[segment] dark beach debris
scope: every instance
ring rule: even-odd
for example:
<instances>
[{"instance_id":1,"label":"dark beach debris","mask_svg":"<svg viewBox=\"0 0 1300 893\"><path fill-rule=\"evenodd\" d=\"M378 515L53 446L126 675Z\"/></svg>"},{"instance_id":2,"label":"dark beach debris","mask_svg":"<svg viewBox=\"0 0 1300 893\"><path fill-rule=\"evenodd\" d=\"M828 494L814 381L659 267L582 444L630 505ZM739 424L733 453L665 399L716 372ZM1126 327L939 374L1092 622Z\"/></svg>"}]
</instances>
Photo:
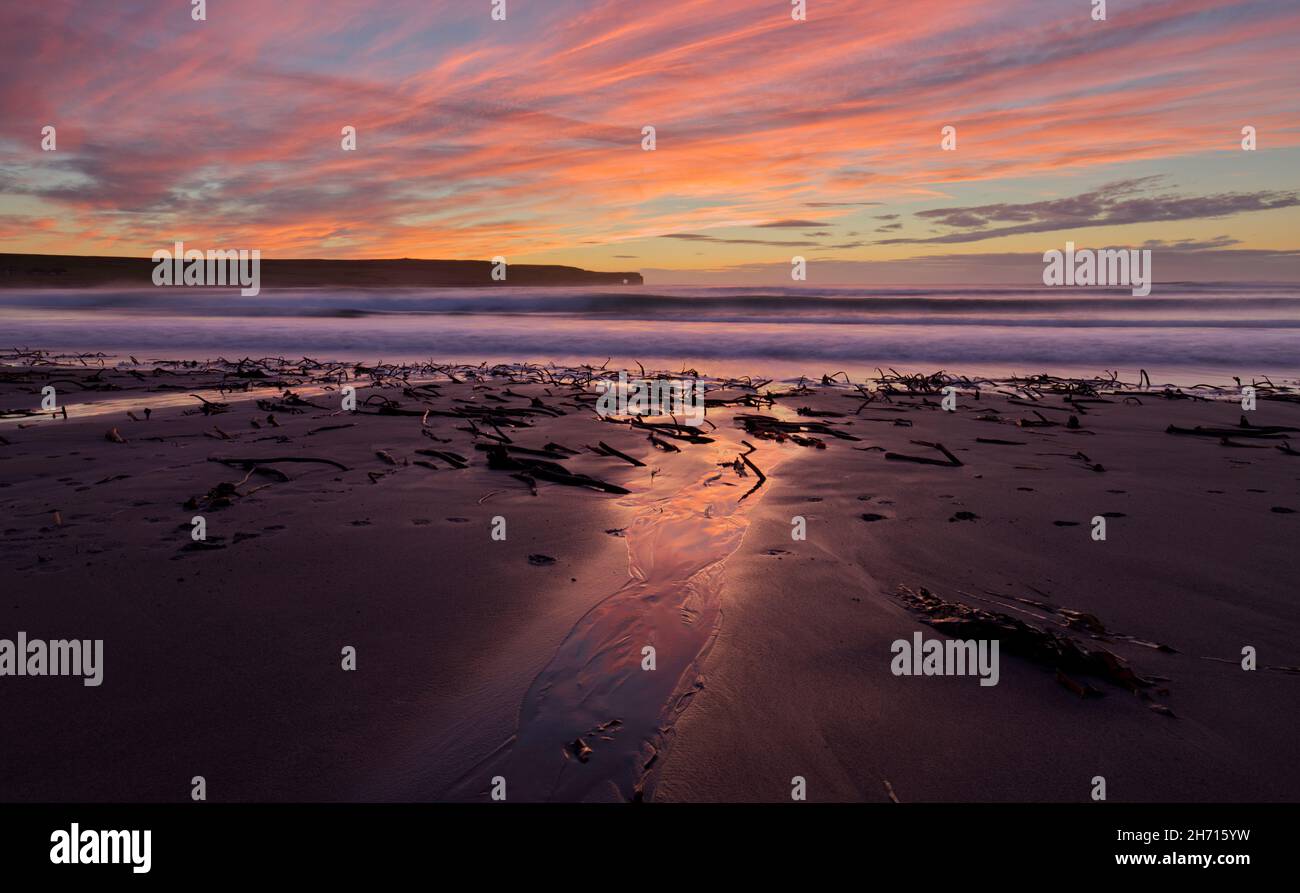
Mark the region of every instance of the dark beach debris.
<instances>
[{"instance_id":1,"label":"dark beach debris","mask_svg":"<svg viewBox=\"0 0 1300 893\"><path fill-rule=\"evenodd\" d=\"M1241 415L1239 419L1238 427L1244 429L1248 429L1270 433L1289 432L1295 433L1300 431L1300 427L1284 426L1262 426L1251 423L1245 415Z\"/></svg>"},{"instance_id":2,"label":"dark beach debris","mask_svg":"<svg viewBox=\"0 0 1300 893\"><path fill-rule=\"evenodd\" d=\"M950 523L960 521L975 521L980 517L976 514L969 511L958 511L953 516L948 519Z\"/></svg>"},{"instance_id":3,"label":"dark beach debris","mask_svg":"<svg viewBox=\"0 0 1300 893\"><path fill-rule=\"evenodd\" d=\"M900 803L900 801L896 794L892 785L887 779L882 779L885 790L890 801L894 803Z\"/></svg>"},{"instance_id":4,"label":"dark beach debris","mask_svg":"<svg viewBox=\"0 0 1300 893\"><path fill-rule=\"evenodd\" d=\"M237 489L247 480L254 470L250 469L244 480L237 483L227 482L221 482L212 487L205 495L191 497L182 506L188 510L196 510L202 508L214 510L225 508L233 505L234 500L243 496Z\"/></svg>"},{"instance_id":5,"label":"dark beach debris","mask_svg":"<svg viewBox=\"0 0 1300 893\"><path fill-rule=\"evenodd\" d=\"M975 439L977 443L996 445L1027 445L1028 442L979 437Z\"/></svg>"},{"instance_id":6,"label":"dark beach debris","mask_svg":"<svg viewBox=\"0 0 1300 893\"><path fill-rule=\"evenodd\" d=\"M1095 463L1090 457L1081 451L1078 451L1073 454L1069 454L1066 458L1081 462L1086 468L1095 472L1105 472L1105 467L1099 463ZM1040 453L1039 455L1067 455L1060 453Z\"/></svg>"},{"instance_id":7,"label":"dark beach debris","mask_svg":"<svg viewBox=\"0 0 1300 893\"><path fill-rule=\"evenodd\" d=\"M740 454L739 459L759 478L753 487L740 497L738 501L742 501L758 489L763 486L767 479L761 470L748 458L749 454L754 452L758 449L746 441L742 440L742 444L748 448L747 452Z\"/></svg>"},{"instance_id":8,"label":"dark beach debris","mask_svg":"<svg viewBox=\"0 0 1300 893\"><path fill-rule=\"evenodd\" d=\"M885 452L885 459L895 461L905 461L922 464L946 467L959 467L964 464L945 447L941 443L913 440L913 444L927 447L938 450L946 456L946 461L928 457L922 457L890 452Z\"/></svg>"},{"instance_id":9,"label":"dark beach debris","mask_svg":"<svg viewBox=\"0 0 1300 893\"><path fill-rule=\"evenodd\" d=\"M627 527L617 528L606 529L604 532L609 535L616 537L625 538L627 533Z\"/></svg>"},{"instance_id":10,"label":"dark beach debris","mask_svg":"<svg viewBox=\"0 0 1300 893\"><path fill-rule=\"evenodd\" d=\"M184 414L190 414L197 411L205 415L209 415L221 413L229 411L229 403L210 401L199 395L195 394L190 394L190 396L201 401L201 407L197 410L186 410Z\"/></svg>"},{"instance_id":11,"label":"dark beach debris","mask_svg":"<svg viewBox=\"0 0 1300 893\"><path fill-rule=\"evenodd\" d=\"M649 442L658 449L665 452L681 452L680 448L657 437L653 433L648 436Z\"/></svg>"},{"instance_id":12,"label":"dark beach debris","mask_svg":"<svg viewBox=\"0 0 1300 893\"><path fill-rule=\"evenodd\" d=\"M1145 689L1155 686L1155 680L1143 677L1134 672L1123 659L1103 647L1091 648L1071 636L1041 629L1012 616L937 597L925 588L914 590L901 585L896 596L928 624L948 636L960 639L998 639L1002 650L1064 674L1099 678L1149 699Z\"/></svg>"},{"instance_id":13,"label":"dark beach debris","mask_svg":"<svg viewBox=\"0 0 1300 893\"><path fill-rule=\"evenodd\" d=\"M376 450L375 455L384 462L389 465L396 466L402 464L390 453L384 450Z\"/></svg>"},{"instance_id":14,"label":"dark beach debris","mask_svg":"<svg viewBox=\"0 0 1300 893\"><path fill-rule=\"evenodd\" d=\"M1296 510L1285 506L1275 506L1270 509L1271 512L1281 514L1291 514L1296 512Z\"/></svg>"},{"instance_id":15,"label":"dark beach debris","mask_svg":"<svg viewBox=\"0 0 1300 893\"><path fill-rule=\"evenodd\" d=\"M634 416L629 423L634 428L645 430L651 434L681 440L695 444L706 444L713 443L714 439L706 436L697 428L693 426L671 423L651 423Z\"/></svg>"},{"instance_id":16,"label":"dark beach debris","mask_svg":"<svg viewBox=\"0 0 1300 893\"><path fill-rule=\"evenodd\" d=\"M330 407L325 406L300 398L291 391L285 391L280 400L260 399L256 403L259 409L268 413L279 412L291 414L303 413L310 409L314 409L322 411L329 411Z\"/></svg>"},{"instance_id":17,"label":"dark beach debris","mask_svg":"<svg viewBox=\"0 0 1300 893\"><path fill-rule=\"evenodd\" d=\"M1066 625L1074 628L1078 628L1094 634L1103 635L1107 632L1101 621L1093 614L1057 607L1056 612L1066 619Z\"/></svg>"},{"instance_id":18,"label":"dark beach debris","mask_svg":"<svg viewBox=\"0 0 1300 893\"><path fill-rule=\"evenodd\" d=\"M1096 697L1101 697L1104 693L1089 684L1085 682L1081 683L1071 678L1058 669L1055 677L1057 682L1081 698Z\"/></svg>"},{"instance_id":19,"label":"dark beach debris","mask_svg":"<svg viewBox=\"0 0 1300 893\"><path fill-rule=\"evenodd\" d=\"M627 454L620 451L603 441L598 441L598 448L587 447L600 455L611 456L622 460L634 466L641 467L645 465L645 463ZM556 453L551 458L563 458L562 454Z\"/></svg>"},{"instance_id":20,"label":"dark beach debris","mask_svg":"<svg viewBox=\"0 0 1300 893\"><path fill-rule=\"evenodd\" d=\"M612 735L617 733L623 724L622 720L616 718L611 719L599 724L593 729L592 734L598 734L604 740L613 740Z\"/></svg>"},{"instance_id":21,"label":"dark beach debris","mask_svg":"<svg viewBox=\"0 0 1300 893\"><path fill-rule=\"evenodd\" d=\"M1265 428L1229 428L1198 426L1191 428L1180 427L1171 424L1166 429L1166 433L1178 435L1212 437L1221 439L1230 438L1286 439L1285 431L1289 431L1294 429L1279 429L1275 431Z\"/></svg>"},{"instance_id":22,"label":"dark beach debris","mask_svg":"<svg viewBox=\"0 0 1300 893\"><path fill-rule=\"evenodd\" d=\"M1016 421L1016 426L1023 428L1057 427L1060 423L1049 419L1042 415L1038 410L1034 410L1034 414L1039 417L1036 420L1023 418Z\"/></svg>"},{"instance_id":23,"label":"dark beach debris","mask_svg":"<svg viewBox=\"0 0 1300 893\"><path fill-rule=\"evenodd\" d=\"M490 445L485 451L488 458L488 467L493 470L501 470L526 473L530 478L571 486L579 486L619 495L628 494L630 491L623 487L570 471L560 464L549 461L511 456L504 445Z\"/></svg>"},{"instance_id":24,"label":"dark beach debris","mask_svg":"<svg viewBox=\"0 0 1300 893\"><path fill-rule=\"evenodd\" d=\"M887 516L874 513L862 513L860 516L861 520L868 522L875 522L885 520L887 520Z\"/></svg>"},{"instance_id":25,"label":"dark beach debris","mask_svg":"<svg viewBox=\"0 0 1300 893\"><path fill-rule=\"evenodd\" d=\"M1079 522L1066 520L1057 520L1052 523L1056 526L1061 527L1072 527L1079 526Z\"/></svg>"},{"instance_id":26,"label":"dark beach debris","mask_svg":"<svg viewBox=\"0 0 1300 893\"><path fill-rule=\"evenodd\" d=\"M226 544L221 537L215 536L205 540L192 541L181 547L179 551L184 552L213 551L226 548Z\"/></svg>"},{"instance_id":27,"label":"dark beach debris","mask_svg":"<svg viewBox=\"0 0 1300 893\"><path fill-rule=\"evenodd\" d=\"M457 453L429 448L427 449L419 449L415 451L418 454L428 456L439 459L450 466L454 469L463 469L468 467L468 460L463 456Z\"/></svg>"},{"instance_id":28,"label":"dark beach debris","mask_svg":"<svg viewBox=\"0 0 1300 893\"><path fill-rule=\"evenodd\" d=\"M747 433L756 438L783 442L790 439L802 446L816 446L820 443L824 449L824 444L814 438L795 439L793 435L804 434L818 434L851 441L861 441L858 437L848 434L826 423L810 422L783 421L774 417L756 414L737 414L735 420Z\"/></svg>"},{"instance_id":29,"label":"dark beach debris","mask_svg":"<svg viewBox=\"0 0 1300 893\"><path fill-rule=\"evenodd\" d=\"M361 405L368 407L375 404L377 408L372 412L363 411L359 407L355 412L359 415L372 415L421 417L422 421L432 411L416 409L403 409L398 401L375 394L371 394ZM440 415L450 415L456 417L463 417L456 413L433 413ZM303 411L299 410L289 409L289 411Z\"/></svg>"},{"instance_id":30,"label":"dark beach debris","mask_svg":"<svg viewBox=\"0 0 1300 893\"><path fill-rule=\"evenodd\" d=\"M350 469L341 463L331 459L300 456L292 456L288 457L209 457L208 461L249 469L255 466L288 463L321 464L329 465L342 471L346 471Z\"/></svg>"},{"instance_id":31,"label":"dark beach debris","mask_svg":"<svg viewBox=\"0 0 1300 893\"><path fill-rule=\"evenodd\" d=\"M502 444L512 444L513 440L502 432L500 428L490 422L485 423L494 428L495 434L481 430L474 421L469 421L468 427L458 427L457 430L469 432L476 438L480 437L484 437Z\"/></svg>"},{"instance_id":32,"label":"dark beach debris","mask_svg":"<svg viewBox=\"0 0 1300 893\"><path fill-rule=\"evenodd\" d=\"M538 490L535 479L529 475L521 473L515 473L510 476L526 484L530 490L532 496L536 497L538 494Z\"/></svg>"},{"instance_id":33,"label":"dark beach debris","mask_svg":"<svg viewBox=\"0 0 1300 893\"><path fill-rule=\"evenodd\" d=\"M309 430L306 434L309 436L329 431L346 429L348 428L355 427L356 423L345 423L347 424L330 425L324 426Z\"/></svg>"},{"instance_id":34,"label":"dark beach debris","mask_svg":"<svg viewBox=\"0 0 1300 893\"><path fill-rule=\"evenodd\" d=\"M580 762L584 763L588 762L593 752L590 746L579 736L570 745L570 749Z\"/></svg>"},{"instance_id":35,"label":"dark beach debris","mask_svg":"<svg viewBox=\"0 0 1300 893\"><path fill-rule=\"evenodd\" d=\"M562 459L567 458L567 454L548 449L527 448L510 443L503 445L508 453L550 459ZM474 446L478 451L487 451L493 445L479 443Z\"/></svg>"},{"instance_id":36,"label":"dark beach debris","mask_svg":"<svg viewBox=\"0 0 1300 893\"><path fill-rule=\"evenodd\" d=\"M536 566L547 566L555 564L557 560L556 558L540 553L529 554L527 559L530 564Z\"/></svg>"}]
</instances>

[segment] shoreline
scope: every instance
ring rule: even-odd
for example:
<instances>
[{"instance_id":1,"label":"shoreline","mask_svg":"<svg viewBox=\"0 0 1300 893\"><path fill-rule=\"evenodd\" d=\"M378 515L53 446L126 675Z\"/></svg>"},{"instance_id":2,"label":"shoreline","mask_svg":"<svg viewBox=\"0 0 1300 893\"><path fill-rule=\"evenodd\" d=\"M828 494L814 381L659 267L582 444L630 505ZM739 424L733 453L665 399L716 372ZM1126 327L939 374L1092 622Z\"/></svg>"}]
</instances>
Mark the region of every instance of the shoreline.
<instances>
[{"instance_id":1,"label":"shoreline","mask_svg":"<svg viewBox=\"0 0 1300 893\"><path fill-rule=\"evenodd\" d=\"M1293 699L1300 629L1281 581L1293 578L1299 461L1284 449L1300 439L1299 393L1265 386L1246 426L1237 395L1041 377L1011 383L886 374L878 382L710 380L708 417L695 434L670 427L650 430L593 415L588 385L602 367L383 365L257 360L218 365L44 366L48 356L0 356L0 408L38 400L45 380L112 411L0 423L0 501L8 517L0 557L15 583L8 632L105 640L105 684L85 691L63 679L28 680L10 692L32 728L3 745L0 800L181 800L205 765L213 800L480 799L500 764L522 799L789 800L789 778L805 776L813 800L1086 800L1088 777L1111 774L1113 799L1294 799L1300 777L1267 719ZM1148 684L1135 689L1073 667L1058 671L1004 649L1000 685L981 690L971 679L895 677L889 670L891 640L939 633L935 618L978 624L983 610L1113 655ZM1260 671L1250 675L1227 666L1243 641L1259 647ZM663 677L640 669L642 639L661 649ZM1089 539L1089 517L1112 513L1110 539ZM193 548L190 518L205 515L210 545ZM340 411L338 386L357 386L358 413ZM939 614L926 616L906 591L939 599ZM342 645L357 647L357 671L340 669ZM731 467L746 449L763 480ZM955 411L941 408L941 386L957 387ZM104 755L78 756L95 741L115 741ZM805 518L806 539L791 539L793 516ZM506 540L491 539L495 518L506 520ZM642 467L598 449L602 441Z\"/></svg>"}]
</instances>

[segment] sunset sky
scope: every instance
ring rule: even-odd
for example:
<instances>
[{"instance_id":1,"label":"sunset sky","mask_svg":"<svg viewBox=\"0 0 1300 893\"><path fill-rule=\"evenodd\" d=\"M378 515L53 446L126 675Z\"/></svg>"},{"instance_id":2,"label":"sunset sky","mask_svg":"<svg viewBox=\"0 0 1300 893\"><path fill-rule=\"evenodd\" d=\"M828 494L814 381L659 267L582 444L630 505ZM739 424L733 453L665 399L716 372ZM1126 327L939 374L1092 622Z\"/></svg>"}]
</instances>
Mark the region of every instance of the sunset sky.
<instances>
[{"instance_id":1,"label":"sunset sky","mask_svg":"<svg viewBox=\"0 0 1300 893\"><path fill-rule=\"evenodd\" d=\"M1063 245L1153 247L1157 278L1300 279L1300 108L1300 3L1288 0L1109 0L1107 22L1092 21L1092 0L808 0L808 21L793 22L787 0L508 0L506 22L491 20L491 0L208 0L206 22L192 21L189 0L38 0L0 8L0 251L145 256L180 239L196 247L259 248L265 257L491 258L644 272L649 283L786 281L792 255L809 259L809 282L1033 280L1042 268L1023 259ZM1244 125L1258 128L1259 151L1241 151ZM57 127L57 152L40 151L44 125ZM342 152L340 130L357 127L358 151ZM944 125L957 127L957 151L939 148ZM640 148L645 125L657 128L657 151Z\"/></svg>"}]
</instances>

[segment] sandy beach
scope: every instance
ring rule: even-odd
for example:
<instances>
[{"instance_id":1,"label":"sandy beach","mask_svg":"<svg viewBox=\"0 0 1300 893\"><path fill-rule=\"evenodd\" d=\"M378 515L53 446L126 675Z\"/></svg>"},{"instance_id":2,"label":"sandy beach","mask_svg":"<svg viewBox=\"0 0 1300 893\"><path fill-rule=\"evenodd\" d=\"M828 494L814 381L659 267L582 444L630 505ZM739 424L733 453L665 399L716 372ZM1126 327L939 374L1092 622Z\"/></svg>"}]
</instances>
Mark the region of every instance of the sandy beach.
<instances>
[{"instance_id":1,"label":"sandy beach","mask_svg":"<svg viewBox=\"0 0 1300 893\"><path fill-rule=\"evenodd\" d=\"M0 798L9 801L186 801L198 775L214 801L484 800L498 775L514 800L789 801L793 776L805 778L809 801L1087 801L1094 776L1105 776L1109 800L1230 801L1295 799L1300 789L1291 740L1276 720L1295 704L1300 619L1293 608L1300 477L1300 402L1295 387L1258 381L1258 409L1245 413L1235 390L1078 378L995 380L881 371L876 379L710 380L703 425L597 416L593 381L614 369L531 365L374 367L300 360L179 361L9 352L0 357L0 481L3 638L103 639L103 684L51 676L6 681L5 707L18 720L0 743ZM969 676L902 677L891 672L891 643L914 636L1001 637L1000 680L987 688ZM56 412L39 412L44 386L57 392ZM356 387L356 411L342 409L342 386ZM1242 670L1243 647L1256 649L1258 669ZM955 409L943 409L943 387L955 387Z\"/></svg>"}]
</instances>

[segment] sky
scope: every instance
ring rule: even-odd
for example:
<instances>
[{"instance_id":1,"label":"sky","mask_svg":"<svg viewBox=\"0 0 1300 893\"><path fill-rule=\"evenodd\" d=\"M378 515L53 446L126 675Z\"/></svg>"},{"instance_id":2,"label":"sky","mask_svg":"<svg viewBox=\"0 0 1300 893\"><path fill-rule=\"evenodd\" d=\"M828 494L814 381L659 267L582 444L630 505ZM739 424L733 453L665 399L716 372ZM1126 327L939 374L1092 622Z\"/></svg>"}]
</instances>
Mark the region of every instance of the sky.
<instances>
[{"instance_id":1,"label":"sky","mask_svg":"<svg viewBox=\"0 0 1300 893\"><path fill-rule=\"evenodd\" d=\"M1105 21L1094 20L1095 0L807 0L805 21L794 20L789 0L507 0L505 21L492 19L494 0L208 0L205 22L192 19L192 0L43 0L0 5L0 252L143 256L182 240L190 247L260 249L264 257L506 259L644 273L649 284L789 284L792 257L806 258L809 283L1036 281L1043 251L1065 246L1152 248L1156 279L1300 280L1300 2L1286 0L1107 0ZM342 149L342 128L356 128L356 151ZM1256 128L1257 150L1241 148L1245 126ZM55 126L56 149L41 149L45 126ZM944 127L955 128L956 149L942 148ZM655 127L654 151L643 148L646 126Z\"/></svg>"}]
</instances>

